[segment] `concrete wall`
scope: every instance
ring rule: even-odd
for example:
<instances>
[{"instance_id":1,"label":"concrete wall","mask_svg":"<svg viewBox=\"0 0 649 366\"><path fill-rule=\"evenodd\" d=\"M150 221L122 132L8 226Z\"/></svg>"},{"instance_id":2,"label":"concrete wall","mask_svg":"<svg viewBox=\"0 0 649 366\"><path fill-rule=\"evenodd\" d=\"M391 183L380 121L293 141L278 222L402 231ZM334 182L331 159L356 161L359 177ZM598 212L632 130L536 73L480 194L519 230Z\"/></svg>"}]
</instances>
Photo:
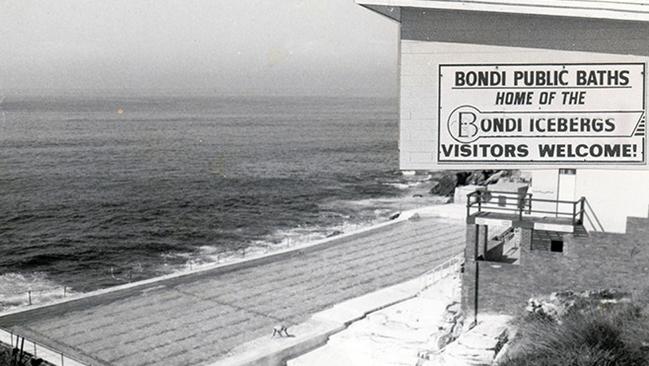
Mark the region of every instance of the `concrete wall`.
<instances>
[{"instance_id":1,"label":"concrete wall","mask_svg":"<svg viewBox=\"0 0 649 366\"><path fill-rule=\"evenodd\" d=\"M522 229L521 242L521 256L519 264L512 264L482 261L478 261L478 304L479 312L514 314L523 311L529 298L538 295L546 295L556 291L581 291L606 288L617 289L630 292L643 301L648 301L649 294L649 219L629 218L628 223L627 234L592 233L587 237L565 236L564 241L564 251L560 253L535 250L530 249L532 233L530 229ZM474 249L473 241L477 232L474 225L467 225L467 244L462 286L463 306L468 315L473 315L474 305L476 263L473 259Z\"/></svg>"}]
</instances>

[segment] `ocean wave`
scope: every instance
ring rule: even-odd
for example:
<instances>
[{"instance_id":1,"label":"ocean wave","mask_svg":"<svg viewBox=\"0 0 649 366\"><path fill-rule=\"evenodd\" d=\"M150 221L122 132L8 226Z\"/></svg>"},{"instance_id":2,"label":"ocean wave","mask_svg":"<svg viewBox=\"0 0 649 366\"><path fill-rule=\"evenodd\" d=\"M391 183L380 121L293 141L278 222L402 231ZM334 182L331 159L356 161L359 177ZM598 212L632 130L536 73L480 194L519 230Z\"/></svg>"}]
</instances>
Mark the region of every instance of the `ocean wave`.
<instances>
[{"instance_id":1,"label":"ocean wave","mask_svg":"<svg viewBox=\"0 0 649 366\"><path fill-rule=\"evenodd\" d=\"M398 189L404 190L409 189L419 184L419 182L415 182L417 183L385 183L385 185L397 188Z\"/></svg>"},{"instance_id":2,"label":"ocean wave","mask_svg":"<svg viewBox=\"0 0 649 366\"><path fill-rule=\"evenodd\" d=\"M253 241L236 249L227 249L222 245L206 245L199 247L197 252L191 253L176 253L172 255L185 259L184 264L175 268L179 271L184 271L196 269L202 266L226 263L247 258L252 258L278 251L292 248L343 234L361 230L389 220L397 213L438 204L446 203L446 198L429 195L425 197L402 196L398 197L385 197L357 200L333 200L319 205L321 215L328 217L337 222L326 225L308 225L291 228L277 229L262 239Z\"/></svg>"},{"instance_id":3,"label":"ocean wave","mask_svg":"<svg viewBox=\"0 0 649 366\"><path fill-rule=\"evenodd\" d=\"M213 246L207 245L199 247L197 253L175 253L174 256L186 258L184 265L176 266L175 271L180 272L190 271L217 264L225 264L236 261L249 258L253 258L296 247L339 235L345 233L356 231L376 224L378 222L353 223L347 222L339 225L329 226L323 226L301 227L290 229L278 229L272 234L263 239L254 241L237 249L226 249L222 246L218 245Z\"/></svg>"},{"instance_id":4,"label":"ocean wave","mask_svg":"<svg viewBox=\"0 0 649 366\"><path fill-rule=\"evenodd\" d=\"M7 273L0 275L0 312L6 311L31 304L42 304L51 302L73 294L69 289L47 278L46 274L39 272L25 274L21 273Z\"/></svg>"},{"instance_id":5,"label":"ocean wave","mask_svg":"<svg viewBox=\"0 0 649 366\"><path fill-rule=\"evenodd\" d=\"M221 244L200 246L194 251L167 252L161 255L161 264L158 273L165 274L191 271L218 264L224 264L244 259L253 258L344 234L361 230L389 220L396 213L444 203L439 197L431 196L422 197L403 196L399 197L384 197L356 200L333 200L319 205L321 215L328 217L332 222L327 225L306 225L297 227L277 229L261 239L233 248ZM7 273L0 276L0 313L30 304L29 291L31 291L31 304L42 304L54 301L73 294L70 290L49 279L45 273L37 272L29 274L15 273ZM170 265L166 262L183 263Z\"/></svg>"}]
</instances>

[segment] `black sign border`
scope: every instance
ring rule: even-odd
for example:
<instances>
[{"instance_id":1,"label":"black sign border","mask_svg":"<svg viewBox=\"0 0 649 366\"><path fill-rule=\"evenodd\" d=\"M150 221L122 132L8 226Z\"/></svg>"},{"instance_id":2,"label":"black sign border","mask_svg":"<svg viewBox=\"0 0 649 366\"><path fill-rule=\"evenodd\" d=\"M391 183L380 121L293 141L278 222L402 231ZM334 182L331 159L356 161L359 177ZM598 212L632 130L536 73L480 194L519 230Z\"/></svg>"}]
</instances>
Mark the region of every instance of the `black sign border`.
<instances>
[{"instance_id":1,"label":"black sign border","mask_svg":"<svg viewBox=\"0 0 649 366\"><path fill-rule=\"evenodd\" d=\"M446 63L438 65L438 104L437 137L437 158L435 162L436 165L474 165L478 163L490 166L505 163L514 166L518 163L523 166L529 164L530 168L534 168L533 163L540 166L547 165L555 165L559 166L568 164L578 166L604 166L616 164L620 164L630 166L647 166L646 142L647 132L649 128L649 121L647 121L646 100L646 62L600 62L596 63L497 63L475 64L450 64ZM441 99L441 88L442 68L445 67L506 66L592 66L595 65L641 65L643 78L642 87L642 107L645 119L645 130L642 139L642 162L615 161L593 162L582 161L550 160L545 161L533 160L462 160L444 161L440 160L441 148L441 112L442 108Z\"/></svg>"}]
</instances>

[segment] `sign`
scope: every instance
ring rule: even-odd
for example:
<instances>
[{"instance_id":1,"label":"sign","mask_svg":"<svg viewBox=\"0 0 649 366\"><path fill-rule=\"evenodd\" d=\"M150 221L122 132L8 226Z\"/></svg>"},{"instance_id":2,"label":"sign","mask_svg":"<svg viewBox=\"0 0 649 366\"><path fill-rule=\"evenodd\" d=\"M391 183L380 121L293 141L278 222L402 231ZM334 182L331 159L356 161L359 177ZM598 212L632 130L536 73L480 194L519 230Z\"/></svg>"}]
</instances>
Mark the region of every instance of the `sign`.
<instances>
[{"instance_id":1,"label":"sign","mask_svg":"<svg viewBox=\"0 0 649 366\"><path fill-rule=\"evenodd\" d=\"M443 64L439 66L439 111L437 161L439 165L477 165L493 164L505 166L598 165L646 165L645 80L645 63L595 63L590 64L519 64L457 65Z\"/></svg>"}]
</instances>

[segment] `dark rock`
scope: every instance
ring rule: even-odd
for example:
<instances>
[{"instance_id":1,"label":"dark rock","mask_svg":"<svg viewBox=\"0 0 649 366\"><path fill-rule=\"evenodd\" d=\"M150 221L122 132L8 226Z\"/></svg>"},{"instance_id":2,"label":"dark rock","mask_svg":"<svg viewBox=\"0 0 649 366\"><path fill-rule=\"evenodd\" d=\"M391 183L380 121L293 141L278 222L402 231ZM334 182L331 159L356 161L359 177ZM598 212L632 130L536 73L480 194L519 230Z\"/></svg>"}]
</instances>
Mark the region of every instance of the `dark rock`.
<instances>
[{"instance_id":1,"label":"dark rock","mask_svg":"<svg viewBox=\"0 0 649 366\"><path fill-rule=\"evenodd\" d=\"M510 175L510 171L501 170L489 176L485 181L486 185L498 183L499 180Z\"/></svg>"},{"instance_id":2,"label":"dark rock","mask_svg":"<svg viewBox=\"0 0 649 366\"><path fill-rule=\"evenodd\" d=\"M477 170L473 171L453 171L431 172L433 184L429 192L434 195L445 196L452 196L456 187L458 186L471 185L484 185L497 183L500 179L508 177L512 175L512 171L506 170Z\"/></svg>"},{"instance_id":3,"label":"dark rock","mask_svg":"<svg viewBox=\"0 0 649 366\"><path fill-rule=\"evenodd\" d=\"M342 231L338 230L334 230L334 231L326 235L327 238L339 235L343 233Z\"/></svg>"},{"instance_id":4,"label":"dark rock","mask_svg":"<svg viewBox=\"0 0 649 366\"><path fill-rule=\"evenodd\" d=\"M408 218L408 220L413 221L419 221L421 218L419 214L417 213L414 214Z\"/></svg>"},{"instance_id":5,"label":"dark rock","mask_svg":"<svg viewBox=\"0 0 649 366\"><path fill-rule=\"evenodd\" d=\"M437 180L433 186L430 191L431 194L436 195L445 196L449 196L453 195L455 189L458 184L458 177L454 174L447 174L442 176Z\"/></svg>"}]
</instances>

